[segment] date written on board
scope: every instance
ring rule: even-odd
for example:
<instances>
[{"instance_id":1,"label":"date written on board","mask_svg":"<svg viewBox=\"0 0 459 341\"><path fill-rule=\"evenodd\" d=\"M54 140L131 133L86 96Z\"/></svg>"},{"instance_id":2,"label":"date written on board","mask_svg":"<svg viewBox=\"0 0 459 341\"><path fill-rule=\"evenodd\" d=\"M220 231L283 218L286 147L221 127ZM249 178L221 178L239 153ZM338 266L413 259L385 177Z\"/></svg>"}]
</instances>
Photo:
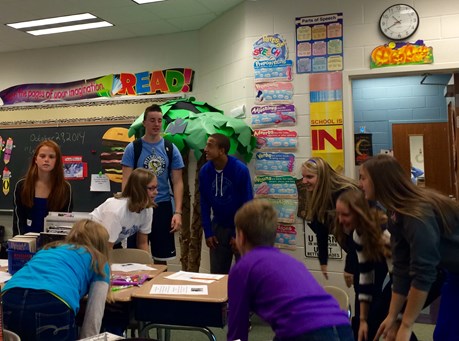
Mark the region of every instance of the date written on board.
<instances>
[{"instance_id":1,"label":"date written on board","mask_svg":"<svg viewBox=\"0 0 459 341\"><path fill-rule=\"evenodd\" d=\"M48 135L46 134L34 133L30 134L29 141L32 142L39 142L47 139L52 140L59 144L71 143L84 144L85 138L85 131L77 131L75 132L56 132L53 134Z\"/></svg>"}]
</instances>

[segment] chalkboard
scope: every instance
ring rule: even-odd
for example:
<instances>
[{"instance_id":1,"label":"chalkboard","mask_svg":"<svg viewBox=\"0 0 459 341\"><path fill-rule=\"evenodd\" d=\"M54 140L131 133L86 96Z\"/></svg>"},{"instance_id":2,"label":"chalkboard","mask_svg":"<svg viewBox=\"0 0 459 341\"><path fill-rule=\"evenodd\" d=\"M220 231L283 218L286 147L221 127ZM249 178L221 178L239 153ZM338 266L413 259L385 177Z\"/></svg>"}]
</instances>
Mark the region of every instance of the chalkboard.
<instances>
[{"instance_id":1,"label":"chalkboard","mask_svg":"<svg viewBox=\"0 0 459 341\"><path fill-rule=\"evenodd\" d=\"M107 130L114 127L129 128L129 124L125 122L119 123L117 121L96 125L61 126L17 127L11 128L4 125L0 130L4 145L7 138L12 138L14 146L11 155L10 161L5 165L3 152L0 159L0 176L6 166L11 173L9 194L0 193L0 210L12 210L14 190L16 182L25 175L36 146L44 139L51 139L58 143L64 156L82 156L82 162L87 163L87 176L82 180L68 180L72 186L74 205L73 211L89 212L121 189L121 183L110 181L110 192L90 192L90 186L91 174L97 174L102 171L101 154L108 149L102 142L102 138Z\"/></svg>"}]
</instances>

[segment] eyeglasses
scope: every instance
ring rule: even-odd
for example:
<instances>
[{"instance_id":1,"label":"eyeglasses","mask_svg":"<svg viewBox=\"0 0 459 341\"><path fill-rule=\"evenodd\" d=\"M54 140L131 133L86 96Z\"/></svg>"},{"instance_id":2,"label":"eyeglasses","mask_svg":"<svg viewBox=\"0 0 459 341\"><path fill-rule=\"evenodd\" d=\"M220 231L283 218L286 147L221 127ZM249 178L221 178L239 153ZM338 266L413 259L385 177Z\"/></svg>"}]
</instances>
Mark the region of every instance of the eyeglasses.
<instances>
[{"instance_id":1,"label":"eyeglasses","mask_svg":"<svg viewBox=\"0 0 459 341\"><path fill-rule=\"evenodd\" d=\"M157 190L157 186L148 186L145 188L149 191L156 191Z\"/></svg>"}]
</instances>

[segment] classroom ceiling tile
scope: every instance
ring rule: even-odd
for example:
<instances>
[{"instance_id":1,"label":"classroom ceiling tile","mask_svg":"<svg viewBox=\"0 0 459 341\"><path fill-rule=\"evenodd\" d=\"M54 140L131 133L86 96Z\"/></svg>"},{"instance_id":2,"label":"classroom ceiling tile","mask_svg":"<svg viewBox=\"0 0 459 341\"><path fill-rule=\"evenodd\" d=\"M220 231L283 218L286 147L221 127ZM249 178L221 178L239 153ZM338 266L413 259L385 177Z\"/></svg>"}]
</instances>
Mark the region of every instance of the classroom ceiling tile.
<instances>
[{"instance_id":1,"label":"classroom ceiling tile","mask_svg":"<svg viewBox=\"0 0 459 341\"><path fill-rule=\"evenodd\" d=\"M139 5L130 0L0 0L0 53L86 43L124 39L153 35L173 33L200 29L227 11L247 0L167 0L162 2ZM53 17L84 13L90 13L112 23L112 27L42 36L34 36L5 26L5 24Z\"/></svg>"}]
</instances>

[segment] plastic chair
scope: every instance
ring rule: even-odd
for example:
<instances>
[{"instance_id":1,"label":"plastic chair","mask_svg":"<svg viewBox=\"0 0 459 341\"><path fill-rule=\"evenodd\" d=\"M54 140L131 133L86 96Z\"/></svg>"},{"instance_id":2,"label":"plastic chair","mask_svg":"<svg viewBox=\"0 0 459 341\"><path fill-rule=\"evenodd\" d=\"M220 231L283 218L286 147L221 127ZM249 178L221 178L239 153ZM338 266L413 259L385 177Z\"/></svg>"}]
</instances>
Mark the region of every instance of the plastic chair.
<instances>
[{"instance_id":1,"label":"plastic chair","mask_svg":"<svg viewBox=\"0 0 459 341\"><path fill-rule=\"evenodd\" d=\"M351 311L350 300L348 294L342 289L338 287L334 286L324 286L325 291L331 295L337 300L339 304L341 309L343 310L347 313L349 320L351 317Z\"/></svg>"},{"instance_id":2,"label":"plastic chair","mask_svg":"<svg viewBox=\"0 0 459 341\"><path fill-rule=\"evenodd\" d=\"M111 250L110 255L110 263L131 263L148 264L152 264L153 262L152 256L147 251L139 249L128 248L124 249L120 248L121 249L115 249Z\"/></svg>"},{"instance_id":3,"label":"plastic chair","mask_svg":"<svg viewBox=\"0 0 459 341\"><path fill-rule=\"evenodd\" d=\"M151 254L145 250L130 248L125 249L121 248L119 249L114 249L110 251L110 263L131 263L148 264L152 264L153 260ZM131 336L134 336L135 334L140 332L140 327L138 322L131 315L129 324L127 329L131 331Z\"/></svg>"}]
</instances>

